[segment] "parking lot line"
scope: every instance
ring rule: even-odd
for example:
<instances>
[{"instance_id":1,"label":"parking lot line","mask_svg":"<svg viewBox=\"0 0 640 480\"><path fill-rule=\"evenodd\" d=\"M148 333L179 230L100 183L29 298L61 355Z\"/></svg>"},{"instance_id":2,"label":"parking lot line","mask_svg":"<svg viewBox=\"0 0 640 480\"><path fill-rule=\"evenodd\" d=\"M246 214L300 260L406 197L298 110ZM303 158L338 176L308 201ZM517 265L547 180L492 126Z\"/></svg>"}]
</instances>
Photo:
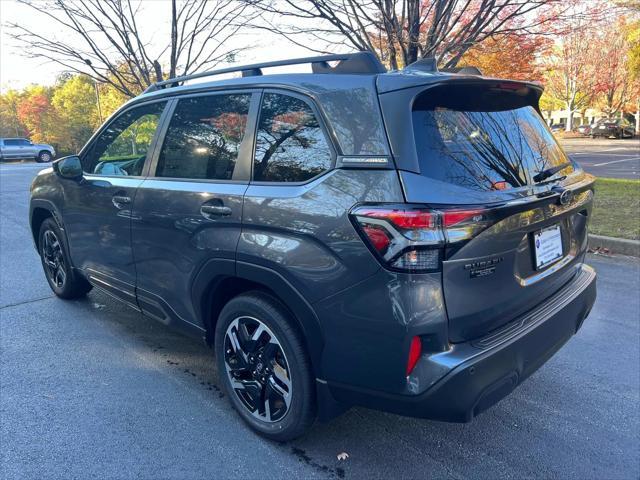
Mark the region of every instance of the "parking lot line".
<instances>
[{"instance_id":1,"label":"parking lot line","mask_svg":"<svg viewBox=\"0 0 640 480\"><path fill-rule=\"evenodd\" d=\"M595 164L592 165L595 167L608 165L618 163L635 160L639 160L640 156L635 156L635 157L617 160L612 161L608 162L604 162Z\"/></svg>"},{"instance_id":2,"label":"parking lot line","mask_svg":"<svg viewBox=\"0 0 640 480\"><path fill-rule=\"evenodd\" d=\"M616 154L600 152L569 152L569 155L588 155L593 156L597 155L612 156L638 156L635 154Z\"/></svg>"}]
</instances>

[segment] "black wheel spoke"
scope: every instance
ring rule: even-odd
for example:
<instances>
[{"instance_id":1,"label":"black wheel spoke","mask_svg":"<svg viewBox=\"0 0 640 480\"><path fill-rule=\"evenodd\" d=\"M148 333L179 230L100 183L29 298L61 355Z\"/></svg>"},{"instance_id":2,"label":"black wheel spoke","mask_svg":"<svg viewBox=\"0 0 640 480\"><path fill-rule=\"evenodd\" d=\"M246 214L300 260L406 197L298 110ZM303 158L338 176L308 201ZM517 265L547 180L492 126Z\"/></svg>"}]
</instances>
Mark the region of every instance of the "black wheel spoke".
<instances>
[{"instance_id":1,"label":"black wheel spoke","mask_svg":"<svg viewBox=\"0 0 640 480\"><path fill-rule=\"evenodd\" d=\"M247 341L245 346L247 353L253 353L257 352L260 347L264 344L264 338L266 335L266 331L264 326L261 323L252 333L250 337Z\"/></svg>"},{"instance_id":2,"label":"black wheel spoke","mask_svg":"<svg viewBox=\"0 0 640 480\"><path fill-rule=\"evenodd\" d=\"M64 270L61 265L58 265L57 269L56 270L55 276L57 283L58 286L61 287L63 286L66 280L66 274Z\"/></svg>"},{"instance_id":3,"label":"black wheel spoke","mask_svg":"<svg viewBox=\"0 0 640 480\"><path fill-rule=\"evenodd\" d=\"M248 331L247 329L247 325L244 323L239 323L237 329L237 333L238 339L244 351L247 351L247 344L250 340L251 336Z\"/></svg>"},{"instance_id":4,"label":"black wheel spoke","mask_svg":"<svg viewBox=\"0 0 640 480\"><path fill-rule=\"evenodd\" d=\"M281 409L283 408L288 409L290 403L291 397L290 392L286 390L279 385L277 381L270 377L266 391L267 389L267 395L272 405L276 408Z\"/></svg>"},{"instance_id":5,"label":"black wheel spoke","mask_svg":"<svg viewBox=\"0 0 640 480\"><path fill-rule=\"evenodd\" d=\"M279 351L280 347L277 343L274 343L270 341L270 342L266 344L262 352L262 356L265 362L272 364L275 360L275 354Z\"/></svg>"},{"instance_id":6,"label":"black wheel spoke","mask_svg":"<svg viewBox=\"0 0 640 480\"><path fill-rule=\"evenodd\" d=\"M246 354L239 339L238 330L232 330L228 335L229 342L229 346L233 352L235 361L231 364L236 368L238 367L243 368L247 368L248 364L248 359Z\"/></svg>"}]
</instances>

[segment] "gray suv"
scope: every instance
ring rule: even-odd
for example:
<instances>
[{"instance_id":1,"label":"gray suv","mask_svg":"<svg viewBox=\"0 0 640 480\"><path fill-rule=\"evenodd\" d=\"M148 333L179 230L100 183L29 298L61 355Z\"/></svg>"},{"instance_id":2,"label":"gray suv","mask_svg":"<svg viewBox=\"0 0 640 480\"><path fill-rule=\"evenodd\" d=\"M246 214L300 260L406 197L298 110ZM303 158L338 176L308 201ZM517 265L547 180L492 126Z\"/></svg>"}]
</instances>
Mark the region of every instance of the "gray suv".
<instances>
[{"instance_id":1,"label":"gray suv","mask_svg":"<svg viewBox=\"0 0 640 480\"><path fill-rule=\"evenodd\" d=\"M596 297L595 270L584 264L595 180L564 154L540 116L538 101L543 90L538 84L486 78L476 73L439 71L427 60L390 73L369 53L355 53L259 64L183 77L156 84L115 113L76 156L63 158L38 174L31 187L30 224L48 283L57 296L72 300L97 287L147 316L199 337L214 347L219 382L241 417L261 435L280 441L303 434L317 418L326 421L354 404L429 419L466 422L508 394L556 352L580 328ZM314 73L261 75L264 67L310 62ZM184 85L185 80L242 70L242 78Z\"/></svg>"},{"instance_id":2,"label":"gray suv","mask_svg":"<svg viewBox=\"0 0 640 480\"><path fill-rule=\"evenodd\" d=\"M30 140L23 138L0 138L0 161L14 159L35 159L36 161L45 163L52 161L55 157L55 150L51 145L43 144L33 144Z\"/></svg>"}]
</instances>

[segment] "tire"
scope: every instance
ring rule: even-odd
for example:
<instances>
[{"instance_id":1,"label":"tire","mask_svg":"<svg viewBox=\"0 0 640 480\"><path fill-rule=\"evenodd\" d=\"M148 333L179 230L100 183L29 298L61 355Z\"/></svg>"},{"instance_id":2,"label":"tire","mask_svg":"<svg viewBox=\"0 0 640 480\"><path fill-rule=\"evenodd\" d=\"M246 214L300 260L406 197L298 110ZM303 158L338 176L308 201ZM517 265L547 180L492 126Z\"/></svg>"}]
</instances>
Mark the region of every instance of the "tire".
<instances>
[{"instance_id":1,"label":"tire","mask_svg":"<svg viewBox=\"0 0 640 480\"><path fill-rule=\"evenodd\" d=\"M82 297L91 290L92 286L83 278L74 271L69 261L65 241L65 237L56 223L53 218L46 218L40 226L38 247L45 276L52 291L59 297L65 299L74 299Z\"/></svg>"},{"instance_id":2,"label":"tire","mask_svg":"<svg viewBox=\"0 0 640 480\"><path fill-rule=\"evenodd\" d=\"M221 312L216 325L215 338L215 353L219 380L237 412L254 431L271 440L283 442L302 436L312 425L316 416L316 402L314 378L306 350L299 334L292 324L290 314L277 300L262 292L256 291L239 295L228 302Z\"/></svg>"},{"instance_id":3,"label":"tire","mask_svg":"<svg viewBox=\"0 0 640 480\"><path fill-rule=\"evenodd\" d=\"M36 160L39 163L47 163L52 161L52 156L50 152L48 151L40 151Z\"/></svg>"}]
</instances>

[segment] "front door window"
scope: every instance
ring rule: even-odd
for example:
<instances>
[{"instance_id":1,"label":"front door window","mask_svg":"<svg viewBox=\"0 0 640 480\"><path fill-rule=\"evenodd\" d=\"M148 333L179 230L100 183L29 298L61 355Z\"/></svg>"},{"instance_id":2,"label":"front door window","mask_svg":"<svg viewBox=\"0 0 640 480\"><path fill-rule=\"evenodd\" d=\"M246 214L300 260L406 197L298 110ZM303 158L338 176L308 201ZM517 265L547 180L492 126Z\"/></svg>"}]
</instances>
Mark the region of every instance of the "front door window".
<instances>
[{"instance_id":1,"label":"front door window","mask_svg":"<svg viewBox=\"0 0 640 480\"><path fill-rule=\"evenodd\" d=\"M82 159L83 170L87 173L112 176L138 176L142 174L142 170L160 118L166 102L156 102L131 109L126 111L109 124L101 133L89 151Z\"/></svg>"}]
</instances>

